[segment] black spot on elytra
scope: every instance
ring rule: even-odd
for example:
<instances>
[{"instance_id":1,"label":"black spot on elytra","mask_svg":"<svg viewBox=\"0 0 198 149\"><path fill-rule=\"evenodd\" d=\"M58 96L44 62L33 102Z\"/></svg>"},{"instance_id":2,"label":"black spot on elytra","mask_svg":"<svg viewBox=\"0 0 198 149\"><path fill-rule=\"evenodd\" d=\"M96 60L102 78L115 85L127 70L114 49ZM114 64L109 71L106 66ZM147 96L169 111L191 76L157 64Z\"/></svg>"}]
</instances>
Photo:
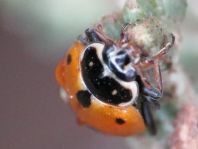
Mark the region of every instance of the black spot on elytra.
<instances>
[{"instance_id":1,"label":"black spot on elytra","mask_svg":"<svg viewBox=\"0 0 198 149\"><path fill-rule=\"evenodd\" d=\"M69 65L71 63L72 59L71 54L68 54L67 59L67 64Z\"/></svg>"},{"instance_id":2,"label":"black spot on elytra","mask_svg":"<svg viewBox=\"0 0 198 149\"><path fill-rule=\"evenodd\" d=\"M76 95L79 102L83 107L88 108L91 104L91 98L90 100L91 95L88 91L84 90L80 90L82 91L78 91Z\"/></svg>"},{"instance_id":3,"label":"black spot on elytra","mask_svg":"<svg viewBox=\"0 0 198 149\"><path fill-rule=\"evenodd\" d=\"M125 122L126 121L121 118L116 118L116 120L115 120L117 124L121 125L125 123Z\"/></svg>"}]
</instances>

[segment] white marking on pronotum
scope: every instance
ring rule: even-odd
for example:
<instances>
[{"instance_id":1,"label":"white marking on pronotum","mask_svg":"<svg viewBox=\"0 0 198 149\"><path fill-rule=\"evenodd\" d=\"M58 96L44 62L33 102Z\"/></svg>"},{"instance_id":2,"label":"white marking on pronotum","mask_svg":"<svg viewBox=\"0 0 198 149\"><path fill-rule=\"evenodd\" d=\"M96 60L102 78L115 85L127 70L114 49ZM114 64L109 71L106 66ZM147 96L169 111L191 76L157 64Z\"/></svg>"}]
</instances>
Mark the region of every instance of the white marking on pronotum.
<instances>
[{"instance_id":1,"label":"white marking on pronotum","mask_svg":"<svg viewBox=\"0 0 198 149\"><path fill-rule=\"evenodd\" d=\"M91 44L86 47L85 48L80 57L81 62L84 56L85 51L90 47L91 47L95 48L99 59L102 59L102 52L104 48L104 44L98 43L93 43Z\"/></svg>"},{"instance_id":2,"label":"white marking on pronotum","mask_svg":"<svg viewBox=\"0 0 198 149\"><path fill-rule=\"evenodd\" d=\"M116 89L115 88L112 92L112 94L113 96L117 94L118 93Z\"/></svg>"},{"instance_id":3,"label":"white marking on pronotum","mask_svg":"<svg viewBox=\"0 0 198 149\"><path fill-rule=\"evenodd\" d=\"M132 99L128 102L122 103L118 105L120 106L127 106L132 104L135 103L135 102L137 99L139 95L139 86L137 82L136 81L126 82L119 80L118 82L124 87L127 89L130 89L132 93Z\"/></svg>"},{"instance_id":4,"label":"white marking on pronotum","mask_svg":"<svg viewBox=\"0 0 198 149\"><path fill-rule=\"evenodd\" d=\"M121 80L112 72L110 70L106 64L104 63L102 55L102 52L104 48L104 44L98 43L95 43L91 44L86 47L81 55L81 61L87 48L92 47L96 49L97 55L102 64L104 68L103 76L109 76L118 81L121 85L127 89L131 90L132 94L132 99L128 102L126 102L119 104L119 106L124 107L124 106L128 106L136 102L137 99L139 95L139 86L137 82L136 81L126 82ZM80 78L82 81L85 88L87 88L85 84L80 73ZM93 95L92 94L92 98L101 102L99 99L98 99ZM117 93L117 92L113 90L112 93L112 95L116 95ZM113 54L109 56L112 57L113 57L115 53L112 53ZM104 102L101 103L105 104ZM127 65L126 67L128 67Z\"/></svg>"},{"instance_id":5,"label":"white marking on pronotum","mask_svg":"<svg viewBox=\"0 0 198 149\"><path fill-rule=\"evenodd\" d=\"M139 95L139 86L137 82L135 81L127 82L123 81L116 76L108 67L104 62L103 60L102 53L104 46L104 45L99 43L96 43L89 45L92 46L96 48L97 54L99 59L103 65L104 69L103 76L109 76L118 81L121 85L127 89L131 90L132 94L132 98L129 102L125 102L118 105L120 106L128 106L136 102L137 99ZM112 58L117 53L113 52L112 52L110 56ZM128 66L127 66L125 67L130 67ZM135 69L134 70L135 72Z\"/></svg>"},{"instance_id":6,"label":"white marking on pronotum","mask_svg":"<svg viewBox=\"0 0 198 149\"><path fill-rule=\"evenodd\" d=\"M92 62L93 61L89 62L89 67L91 67L95 64Z\"/></svg>"}]
</instances>

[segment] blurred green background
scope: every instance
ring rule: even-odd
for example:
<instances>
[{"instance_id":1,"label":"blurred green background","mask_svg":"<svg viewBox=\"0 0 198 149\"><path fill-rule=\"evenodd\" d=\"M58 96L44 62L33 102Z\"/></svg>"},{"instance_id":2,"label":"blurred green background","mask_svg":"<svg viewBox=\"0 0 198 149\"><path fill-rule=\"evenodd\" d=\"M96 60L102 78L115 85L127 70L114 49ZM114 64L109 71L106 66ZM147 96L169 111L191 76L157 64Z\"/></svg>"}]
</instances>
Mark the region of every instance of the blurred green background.
<instances>
[{"instance_id":1,"label":"blurred green background","mask_svg":"<svg viewBox=\"0 0 198 149\"><path fill-rule=\"evenodd\" d=\"M88 27L105 15L109 14L120 9L124 2L120 0L75 0L71 1L67 0L42 0L38 1L28 0L0 0L0 63L1 67L0 78L0 102L0 148L4 149L19 149L23 148L34 149L52 149L56 148L61 149L97 149L99 145L102 148L127 149L129 148L123 138L113 137L106 136L84 127L80 127L76 124L74 115L70 108L60 100L58 93L58 87L54 78L54 70L58 61L79 34L80 34ZM185 21L181 26L182 41L180 46L181 52L181 56L180 60L198 91L198 12L197 7L198 1L194 0L188 0L188 8Z\"/></svg>"}]
</instances>

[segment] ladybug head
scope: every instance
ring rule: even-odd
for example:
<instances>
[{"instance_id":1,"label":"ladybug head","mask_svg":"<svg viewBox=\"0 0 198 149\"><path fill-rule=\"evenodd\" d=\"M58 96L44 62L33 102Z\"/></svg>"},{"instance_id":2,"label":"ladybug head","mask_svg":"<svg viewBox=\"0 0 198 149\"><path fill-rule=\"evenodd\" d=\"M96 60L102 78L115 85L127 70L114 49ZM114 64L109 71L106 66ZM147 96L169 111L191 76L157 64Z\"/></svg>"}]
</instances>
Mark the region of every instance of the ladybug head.
<instances>
[{"instance_id":1,"label":"ladybug head","mask_svg":"<svg viewBox=\"0 0 198 149\"><path fill-rule=\"evenodd\" d=\"M109 46L107 44L105 47L102 54L103 58L104 61L112 72L120 79L127 82L135 80L137 74L135 68L133 66L133 61L131 56L127 53L127 49L123 49L113 44Z\"/></svg>"}]
</instances>

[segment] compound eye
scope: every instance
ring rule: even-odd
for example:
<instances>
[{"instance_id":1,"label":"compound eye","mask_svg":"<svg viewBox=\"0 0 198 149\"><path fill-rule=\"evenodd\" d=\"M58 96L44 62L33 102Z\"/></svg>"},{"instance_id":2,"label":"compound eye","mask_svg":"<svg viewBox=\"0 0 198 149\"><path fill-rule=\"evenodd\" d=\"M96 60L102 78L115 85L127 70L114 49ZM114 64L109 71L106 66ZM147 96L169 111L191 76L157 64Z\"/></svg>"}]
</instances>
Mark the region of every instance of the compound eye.
<instances>
[{"instance_id":1,"label":"compound eye","mask_svg":"<svg viewBox=\"0 0 198 149\"><path fill-rule=\"evenodd\" d=\"M121 68L125 68L123 67L125 66L131 62L129 55L127 55L125 51L120 51L116 54L115 59L115 61Z\"/></svg>"}]
</instances>

